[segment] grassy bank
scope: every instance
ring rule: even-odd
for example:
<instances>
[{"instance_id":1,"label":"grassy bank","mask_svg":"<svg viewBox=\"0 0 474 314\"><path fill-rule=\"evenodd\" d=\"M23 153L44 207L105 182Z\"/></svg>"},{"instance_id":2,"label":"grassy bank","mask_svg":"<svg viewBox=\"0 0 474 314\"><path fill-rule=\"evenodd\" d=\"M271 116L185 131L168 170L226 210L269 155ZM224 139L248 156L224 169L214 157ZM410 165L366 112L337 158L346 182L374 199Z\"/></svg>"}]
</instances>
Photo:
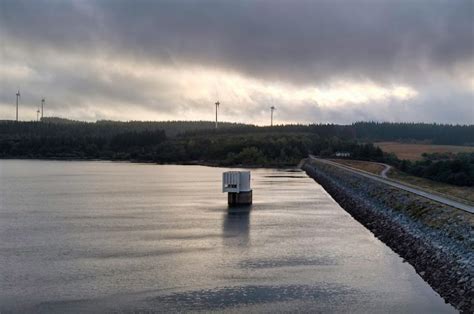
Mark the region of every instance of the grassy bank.
<instances>
[{"instance_id":1,"label":"grassy bank","mask_svg":"<svg viewBox=\"0 0 474 314\"><path fill-rule=\"evenodd\" d=\"M339 163L343 165L351 167L365 171L370 173L379 175L384 169L385 168L382 164L374 162L362 161L358 160L340 159L330 159L331 161Z\"/></svg>"}]
</instances>

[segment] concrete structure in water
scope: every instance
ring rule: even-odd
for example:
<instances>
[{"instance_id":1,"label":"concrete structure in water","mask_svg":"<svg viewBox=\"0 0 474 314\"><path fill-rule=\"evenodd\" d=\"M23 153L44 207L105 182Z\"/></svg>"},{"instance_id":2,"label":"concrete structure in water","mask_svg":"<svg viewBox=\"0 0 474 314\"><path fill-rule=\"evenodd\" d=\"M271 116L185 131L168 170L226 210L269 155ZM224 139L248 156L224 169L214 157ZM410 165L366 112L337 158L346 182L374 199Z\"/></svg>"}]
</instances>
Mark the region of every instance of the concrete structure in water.
<instances>
[{"instance_id":1,"label":"concrete structure in water","mask_svg":"<svg viewBox=\"0 0 474 314\"><path fill-rule=\"evenodd\" d=\"M229 206L242 205L248 205L252 204L251 176L250 171L229 171L223 173L222 188L223 192L228 192L228 202Z\"/></svg>"}]
</instances>

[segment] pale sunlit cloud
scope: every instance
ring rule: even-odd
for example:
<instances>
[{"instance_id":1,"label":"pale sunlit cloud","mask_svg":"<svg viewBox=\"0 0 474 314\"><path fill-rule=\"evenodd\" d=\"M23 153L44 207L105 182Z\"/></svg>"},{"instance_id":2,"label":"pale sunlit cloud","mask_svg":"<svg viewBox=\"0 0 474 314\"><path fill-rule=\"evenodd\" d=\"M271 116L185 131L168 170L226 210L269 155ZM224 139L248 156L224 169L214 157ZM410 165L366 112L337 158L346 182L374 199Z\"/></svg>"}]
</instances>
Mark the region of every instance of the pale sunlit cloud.
<instances>
[{"instance_id":1,"label":"pale sunlit cloud","mask_svg":"<svg viewBox=\"0 0 474 314\"><path fill-rule=\"evenodd\" d=\"M146 63L131 59L97 56L93 58L72 54L55 56L53 52L46 52L54 62L46 66L49 70L62 72L68 69L79 69L69 75L70 81L58 85L53 95L47 99L51 114L76 119L94 120L101 119L137 120L142 118L165 120L176 118L206 120L212 119L215 101L220 100L222 104L220 114L223 120L242 122L248 122L248 115L252 116L252 123L266 124L268 107L274 105L281 107L291 107L295 110L302 105L313 104L317 106L335 107L390 99L403 100L417 96L415 90L405 86L396 86L383 87L370 82L342 82L317 86L299 86L247 77L234 71L190 65ZM29 83L23 87L27 90L39 90L44 81L38 81L40 70L15 65L10 67L4 66L5 71L14 72L22 77L23 81ZM23 111L22 118L35 119L35 103L31 105L31 101L42 96L27 93L23 100L22 108L30 108ZM54 74L46 72L43 80L54 80ZM74 100L67 103L60 99L70 99L74 93ZM114 99L108 93L122 95ZM102 88L99 94L93 90L98 87ZM290 119L283 120L287 122L297 122Z\"/></svg>"}]
</instances>

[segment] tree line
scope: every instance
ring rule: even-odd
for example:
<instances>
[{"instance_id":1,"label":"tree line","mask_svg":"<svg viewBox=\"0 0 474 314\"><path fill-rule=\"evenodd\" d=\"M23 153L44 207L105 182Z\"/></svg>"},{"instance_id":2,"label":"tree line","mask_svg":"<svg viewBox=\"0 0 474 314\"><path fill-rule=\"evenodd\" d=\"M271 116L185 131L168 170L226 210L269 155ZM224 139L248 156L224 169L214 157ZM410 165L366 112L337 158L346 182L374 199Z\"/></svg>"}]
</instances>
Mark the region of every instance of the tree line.
<instances>
[{"instance_id":1,"label":"tree line","mask_svg":"<svg viewBox=\"0 0 474 314\"><path fill-rule=\"evenodd\" d=\"M321 137L328 137L333 136L348 140L356 140L362 142L389 141L421 141L436 144L467 145L474 145L474 125L456 125L413 123L395 123L359 122L349 125L325 124L313 124L307 125L295 124L270 126L259 126L237 123L219 122L219 134L232 134L283 133L308 133L315 134ZM169 138L181 135L200 135L213 134L215 125L212 121L131 121L127 122L102 120L95 122L85 122L56 118L43 118L42 122L26 122L0 121L0 138L19 136L35 136L39 135L48 136L103 136L107 137L126 132L135 132L159 130L163 130Z\"/></svg>"},{"instance_id":2,"label":"tree line","mask_svg":"<svg viewBox=\"0 0 474 314\"><path fill-rule=\"evenodd\" d=\"M175 136L169 136L163 129L133 128L129 125L119 130L120 123L116 129L100 124L91 124L19 123L11 123L6 127L0 123L0 158L50 158L127 160L166 163L187 163L191 162L224 165L267 166L265 167L293 166L309 154L329 156L337 151L350 151L361 158L381 158L383 152L371 144L358 144L354 141L345 137L329 136L334 132L328 131L323 135L290 128L260 128L237 126L215 130L184 132ZM242 132L231 130L242 128ZM8 132L2 132L9 127ZM329 131L334 127L328 126Z\"/></svg>"},{"instance_id":3,"label":"tree line","mask_svg":"<svg viewBox=\"0 0 474 314\"><path fill-rule=\"evenodd\" d=\"M127 122L101 121L94 123L69 121L31 122L0 122L0 158L43 158L124 160L163 163L196 163L229 166L241 165L246 166L272 167L293 166L309 154L325 157L334 157L337 152L349 152L351 159L386 162L405 172L437 181L460 185L473 185L474 173L474 154L442 155L425 155L424 161L412 162L399 160L395 155L385 153L379 148L370 143L371 139L381 140L406 139L440 141L440 130L457 135L457 141L461 138L464 144L470 142L474 134L472 126L426 125L413 124L357 123L349 126L329 124L313 125L285 125L270 127L261 127L239 124L221 124L219 129L215 131L213 122L198 121L194 122L141 122L137 121ZM423 130L409 138L403 128ZM368 130L374 130L372 135Z\"/></svg>"},{"instance_id":4,"label":"tree line","mask_svg":"<svg viewBox=\"0 0 474 314\"><path fill-rule=\"evenodd\" d=\"M425 141L433 144L456 145L474 145L474 125L457 125L430 123L394 123L384 122L380 123L376 122L359 122L352 125L356 138L361 139L366 139L370 141Z\"/></svg>"},{"instance_id":5,"label":"tree line","mask_svg":"<svg viewBox=\"0 0 474 314\"><path fill-rule=\"evenodd\" d=\"M392 164L402 171L416 176L426 178L435 181L461 186L474 186L474 153L459 153L455 154L451 153L434 153L432 154L423 154L423 160L419 161L399 160L391 156L386 156L386 161Z\"/></svg>"}]
</instances>

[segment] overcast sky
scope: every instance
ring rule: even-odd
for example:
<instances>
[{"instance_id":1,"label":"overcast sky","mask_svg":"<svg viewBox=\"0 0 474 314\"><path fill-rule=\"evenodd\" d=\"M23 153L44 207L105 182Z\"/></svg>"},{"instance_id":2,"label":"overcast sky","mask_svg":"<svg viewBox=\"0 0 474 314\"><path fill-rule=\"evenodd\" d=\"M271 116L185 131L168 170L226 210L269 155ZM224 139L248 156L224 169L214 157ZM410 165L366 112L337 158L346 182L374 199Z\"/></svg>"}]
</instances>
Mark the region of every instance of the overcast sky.
<instances>
[{"instance_id":1,"label":"overcast sky","mask_svg":"<svg viewBox=\"0 0 474 314\"><path fill-rule=\"evenodd\" d=\"M307 123L320 122L349 123L362 120L439 122L444 123L474 123L474 0L417 1L349 0L303 1L294 0L242 1L122 1L118 0L98 1L42 1L0 0L0 119L15 119L15 92L21 89L20 120L36 119L36 111L42 97L46 98L45 116L57 116L90 121L101 119L128 120L212 120L214 116L214 101L221 101L220 114L221 120L269 124L270 106L276 106L275 119L278 123Z\"/></svg>"}]
</instances>

